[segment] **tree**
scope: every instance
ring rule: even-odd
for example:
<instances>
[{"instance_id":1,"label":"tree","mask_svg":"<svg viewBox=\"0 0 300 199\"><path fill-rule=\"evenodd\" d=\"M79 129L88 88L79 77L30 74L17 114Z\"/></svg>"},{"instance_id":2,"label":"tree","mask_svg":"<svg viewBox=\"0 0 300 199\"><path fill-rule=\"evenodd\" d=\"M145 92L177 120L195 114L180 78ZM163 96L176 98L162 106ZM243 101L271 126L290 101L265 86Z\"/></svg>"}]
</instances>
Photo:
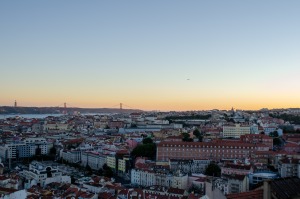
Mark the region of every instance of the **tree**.
<instances>
[{"instance_id":1,"label":"tree","mask_svg":"<svg viewBox=\"0 0 300 199\"><path fill-rule=\"evenodd\" d=\"M103 171L102 169L103 176L111 178L112 176L113 178L113 172L111 168L107 166L109 165L105 164L102 166Z\"/></svg>"},{"instance_id":2,"label":"tree","mask_svg":"<svg viewBox=\"0 0 300 199\"><path fill-rule=\"evenodd\" d=\"M103 175L104 176L109 178L113 177L114 174L111 168L109 166L108 169L104 170Z\"/></svg>"},{"instance_id":3,"label":"tree","mask_svg":"<svg viewBox=\"0 0 300 199\"><path fill-rule=\"evenodd\" d=\"M203 136L200 131L196 128L193 132L193 135L197 137L200 143L201 141L202 143L203 137Z\"/></svg>"},{"instance_id":4,"label":"tree","mask_svg":"<svg viewBox=\"0 0 300 199\"><path fill-rule=\"evenodd\" d=\"M131 128L137 128L137 125L133 123L131 124Z\"/></svg>"},{"instance_id":5,"label":"tree","mask_svg":"<svg viewBox=\"0 0 300 199\"><path fill-rule=\"evenodd\" d=\"M193 139L189 137L191 136L187 133L182 133L183 139L182 137L182 141L187 142L192 142L193 140Z\"/></svg>"},{"instance_id":6,"label":"tree","mask_svg":"<svg viewBox=\"0 0 300 199\"><path fill-rule=\"evenodd\" d=\"M144 143L142 144L152 144L153 142L153 140L151 138L147 137L148 138L144 138L142 142Z\"/></svg>"},{"instance_id":7,"label":"tree","mask_svg":"<svg viewBox=\"0 0 300 199\"><path fill-rule=\"evenodd\" d=\"M98 175L102 176L104 172L102 168L100 168L97 173Z\"/></svg>"},{"instance_id":8,"label":"tree","mask_svg":"<svg viewBox=\"0 0 300 199\"><path fill-rule=\"evenodd\" d=\"M209 114L207 115L197 115L181 116L169 116L164 119L168 120L170 122L174 120L184 120L193 119L197 119L206 120L210 118L212 116Z\"/></svg>"},{"instance_id":9,"label":"tree","mask_svg":"<svg viewBox=\"0 0 300 199\"><path fill-rule=\"evenodd\" d=\"M91 175L93 172L91 167L87 164L85 168L86 173L87 175Z\"/></svg>"},{"instance_id":10,"label":"tree","mask_svg":"<svg viewBox=\"0 0 300 199\"><path fill-rule=\"evenodd\" d=\"M281 144L281 139L276 137L276 138L273 139L273 145L276 146L280 146Z\"/></svg>"},{"instance_id":11,"label":"tree","mask_svg":"<svg viewBox=\"0 0 300 199\"><path fill-rule=\"evenodd\" d=\"M195 137L199 137L201 135L200 131L196 128L193 132L193 134Z\"/></svg>"},{"instance_id":12,"label":"tree","mask_svg":"<svg viewBox=\"0 0 300 199\"><path fill-rule=\"evenodd\" d=\"M76 180L72 174L71 179L71 184L74 184Z\"/></svg>"},{"instance_id":13,"label":"tree","mask_svg":"<svg viewBox=\"0 0 300 199\"><path fill-rule=\"evenodd\" d=\"M203 141L203 136L201 134L198 138L200 143L201 142Z\"/></svg>"},{"instance_id":14,"label":"tree","mask_svg":"<svg viewBox=\"0 0 300 199\"><path fill-rule=\"evenodd\" d=\"M56 155L56 148L53 146L50 150L50 154L52 155Z\"/></svg>"},{"instance_id":15,"label":"tree","mask_svg":"<svg viewBox=\"0 0 300 199\"><path fill-rule=\"evenodd\" d=\"M270 132L269 136L272 137L278 137L279 136L277 131L273 131L275 132Z\"/></svg>"},{"instance_id":16,"label":"tree","mask_svg":"<svg viewBox=\"0 0 300 199\"><path fill-rule=\"evenodd\" d=\"M107 163L103 164L102 169L105 170L109 168L107 164L105 164Z\"/></svg>"},{"instance_id":17,"label":"tree","mask_svg":"<svg viewBox=\"0 0 300 199\"><path fill-rule=\"evenodd\" d=\"M92 171L92 169L87 163L86 168L86 170L90 172Z\"/></svg>"},{"instance_id":18,"label":"tree","mask_svg":"<svg viewBox=\"0 0 300 199\"><path fill-rule=\"evenodd\" d=\"M221 171L220 167L216 164L214 163L210 163L206 169L205 172L205 174L211 176L220 177L221 175Z\"/></svg>"},{"instance_id":19,"label":"tree","mask_svg":"<svg viewBox=\"0 0 300 199\"><path fill-rule=\"evenodd\" d=\"M150 144L145 144L139 145L133 149L133 151L131 153L132 156L137 157L148 157L150 159L155 160L156 154L156 144L154 143Z\"/></svg>"},{"instance_id":20,"label":"tree","mask_svg":"<svg viewBox=\"0 0 300 199\"><path fill-rule=\"evenodd\" d=\"M201 187L196 186L193 184L188 190L189 193L193 193L191 192L198 194L203 194L204 191L202 185L199 186Z\"/></svg>"}]
</instances>

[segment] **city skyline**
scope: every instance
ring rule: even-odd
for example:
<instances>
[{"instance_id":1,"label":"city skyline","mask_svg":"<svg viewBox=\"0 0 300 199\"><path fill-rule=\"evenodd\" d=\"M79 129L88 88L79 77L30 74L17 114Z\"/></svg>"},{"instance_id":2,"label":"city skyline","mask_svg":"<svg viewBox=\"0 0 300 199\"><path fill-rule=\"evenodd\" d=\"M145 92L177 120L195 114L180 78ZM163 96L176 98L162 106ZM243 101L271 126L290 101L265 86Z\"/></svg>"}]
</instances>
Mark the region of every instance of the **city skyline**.
<instances>
[{"instance_id":1,"label":"city skyline","mask_svg":"<svg viewBox=\"0 0 300 199\"><path fill-rule=\"evenodd\" d=\"M49 2L29 1L0 2L0 67L1 71L0 86L0 106L12 106L16 99L19 106L56 106L65 102L70 103L73 107L100 108L108 108L121 102L135 109L148 110L190 110L229 109L234 108L248 110L257 110L263 108L283 108L300 107L300 95L297 91L300 87L300 64L300 52L299 1L253 1L249 2L231 1L216 1L212 2L196 1L185 2L177 1L157 1L145 2L133 1L119 2L91 1L83 3L82 1L53 1Z\"/></svg>"}]
</instances>

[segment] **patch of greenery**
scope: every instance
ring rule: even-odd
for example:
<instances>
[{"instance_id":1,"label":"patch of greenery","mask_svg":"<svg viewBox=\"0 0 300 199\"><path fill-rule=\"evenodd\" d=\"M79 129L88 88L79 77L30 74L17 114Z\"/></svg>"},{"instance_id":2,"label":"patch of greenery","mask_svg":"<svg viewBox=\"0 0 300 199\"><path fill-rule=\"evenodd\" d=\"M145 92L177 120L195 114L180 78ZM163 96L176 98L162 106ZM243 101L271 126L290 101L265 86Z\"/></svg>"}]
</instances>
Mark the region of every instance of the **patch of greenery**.
<instances>
[{"instance_id":1,"label":"patch of greenery","mask_svg":"<svg viewBox=\"0 0 300 199\"><path fill-rule=\"evenodd\" d=\"M171 121L169 120L190 120L195 119L206 120L210 118L212 116L209 114L205 115L196 115L180 116L169 116L164 119Z\"/></svg>"},{"instance_id":2,"label":"patch of greenery","mask_svg":"<svg viewBox=\"0 0 300 199\"><path fill-rule=\"evenodd\" d=\"M133 151L131 153L132 156L135 157L146 157L152 160L155 160L156 158L156 144L154 143L153 142L151 138L146 138L143 140L143 144L139 145L133 149Z\"/></svg>"},{"instance_id":3,"label":"patch of greenery","mask_svg":"<svg viewBox=\"0 0 300 199\"><path fill-rule=\"evenodd\" d=\"M216 164L214 163L210 163L206 169L205 171L205 175L213 176L216 177L220 177L221 175L221 171L220 167Z\"/></svg>"},{"instance_id":4,"label":"patch of greenery","mask_svg":"<svg viewBox=\"0 0 300 199\"><path fill-rule=\"evenodd\" d=\"M278 114L270 114L270 116L275 118L282 119L285 121L287 121L291 123L292 124L300 124L300 116L296 115L294 115L283 113L285 114L276 115Z\"/></svg>"}]
</instances>

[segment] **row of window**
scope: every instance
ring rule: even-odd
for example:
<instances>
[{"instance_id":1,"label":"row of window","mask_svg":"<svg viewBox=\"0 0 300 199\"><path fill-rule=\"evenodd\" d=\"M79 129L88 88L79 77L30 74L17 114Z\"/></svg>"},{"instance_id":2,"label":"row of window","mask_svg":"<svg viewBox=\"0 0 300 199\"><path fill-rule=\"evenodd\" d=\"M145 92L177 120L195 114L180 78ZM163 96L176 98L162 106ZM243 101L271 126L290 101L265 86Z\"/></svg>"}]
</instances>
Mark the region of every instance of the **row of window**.
<instances>
[{"instance_id":1,"label":"row of window","mask_svg":"<svg viewBox=\"0 0 300 199\"><path fill-rule=\"evenodd\" d=\"M254 147L237 146L225 146L227 147L223 146L202 146L204 147L193 145L188 146L190 145L183 146L185 145L177 145L179 146L175 145L174 146L172 145L163 145L164 147L168 149L168 147L183 147L190 148L188 147L193 148L226 148L230 149L228 148L233 149L254 149Z\"/></svg>"}]
</instances>

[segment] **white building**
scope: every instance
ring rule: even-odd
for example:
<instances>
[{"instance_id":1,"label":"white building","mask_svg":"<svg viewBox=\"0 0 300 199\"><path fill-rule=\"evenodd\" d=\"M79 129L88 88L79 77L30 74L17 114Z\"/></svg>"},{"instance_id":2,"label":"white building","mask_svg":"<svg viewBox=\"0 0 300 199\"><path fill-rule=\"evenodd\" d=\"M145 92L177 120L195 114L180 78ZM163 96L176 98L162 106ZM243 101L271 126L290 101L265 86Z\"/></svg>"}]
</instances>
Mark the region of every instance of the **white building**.
<instances>
[{"instance_id":1,"label":"white building","mask_svg":"<svg viewBox=\"0 0 300 199\"><path fill-rule=\"evenodd\" d=\"M131 182L132 184L136 184L147 187L151 186L156 185L175 188L182 189L187 189L188 187L188 176L187 174L177 173L173 174L166 172L155 171L151 169L132 169L131 172Z\"/></svg>"},{"instance_id":2,"label":"white building","mask_svg":"<svg viewBox=\"0 0 300 199\"><path fill-rule=\"evenodd\" d=\"M286 159L279 160L278 165L278 171L281 177L283 178L287 177L291 177L298 176L296 177L300 178L300 159L288 158L284 158Z\"/></svg>"},{"instance_id":3,"label":"white building","mask_svg":"<svg viewBox=\"0 0 300 199\"><path fill-rule=\"evenodd\" d=\"M92 169L97 170L98 170L103 167L103 166L106 162L106 160L105 156L95 151L83 151L81 154L81 164L82 166L86 166L89 165Z\"/></svg>"},{"instance_id":4,"label":"white building","mask_svg":"<svg viewBox=\"0 0 300 199\"><path fill-rule=\"evenodd\" d=\"M77 163L81 161L81 151L79 150L66 150L61 152L61 156L63 160L68 162L71 163Z\"/></svg>"},{"instance_id":5,"label":"white building","mask_svg":"<svg viewBox=\"0 0 300 199\"><path fill-rule=\"evenodd\" d=\"M27 181L27 183L25 183L25 188L27 189L34 185L38 185L42 187L43 187L48 184L53 182L64 183L71 183L71 179L70 176L63 176L61 172L58 171L58 169L57 165L56 165L51 162L41 162L33 161L29 166L29 170L24 170L24 171L20 173Z\"/></svg>"},{"instance_id":6,"label":"white building","mask_svg":"<svg viewBox=\"0 0 300 199\"><path fill-rule=\"evenodd\" d=\"M170 169L173 171L175 171L179 170L185 173L204 173L207 167L210 163L210 160L202 159L204 160L196 159L191 160L177 159L170 159L169 162Z\"/></svg>"},{"instance_id":7,"label":"white building","mask_svg":"<svg viewBox=\"0 0 300 199\"><path fill-rule=\"evenodd\" d=\"M70 127L69 124L65 123L58 123L52 122L54 123L48 123L44 124L44 131L65 131L69 130Z\"/></svg>"},{"instance_id":8,"label":"white building","mask_svg":"<svg viewBox=\"0 0 300 199\"><path fill-rule=\"evenodd\" d=\"M4 159L5 160L11 158L9 159L24 158L31 157L35 155L43 155L48 154L48 144L45 138L27 138L23 141L20 141L7 144L0 146L0 157Z\"/></svg>"}]
</instances>

